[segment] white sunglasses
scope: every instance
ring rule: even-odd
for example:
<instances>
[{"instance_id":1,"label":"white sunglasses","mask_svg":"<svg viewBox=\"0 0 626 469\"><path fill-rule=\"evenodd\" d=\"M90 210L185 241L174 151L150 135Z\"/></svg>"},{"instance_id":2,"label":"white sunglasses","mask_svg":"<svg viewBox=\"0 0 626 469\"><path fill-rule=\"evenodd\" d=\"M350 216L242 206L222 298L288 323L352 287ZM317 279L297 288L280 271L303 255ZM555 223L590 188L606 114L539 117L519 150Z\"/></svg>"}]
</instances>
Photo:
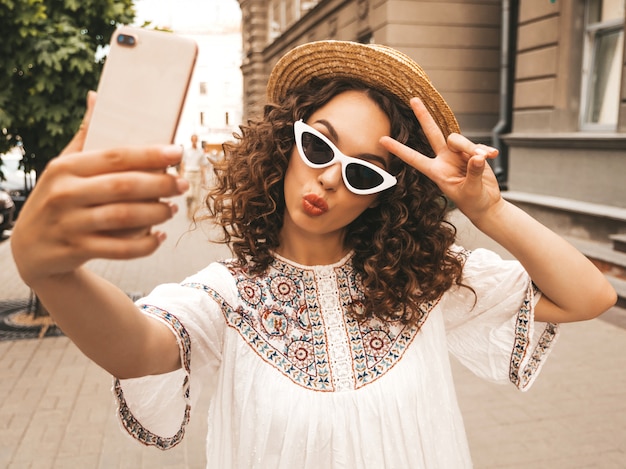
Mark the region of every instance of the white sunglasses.
<instances>
[{"instance_id":1,"label":"white sunglasses","mask_svg":"<svg viewBox=\"0 0 626 469\"><path fill-rule=\"evenodd\" d=\"M294 123L294 132L296 145L301 158L310 168L324 168L339 162L341 163L343 181L347 188L352 192L359 195L370 195L387 189L398 183L395 177L379 167L369 162L343 154L327 137L312 127L300 120Z\"/></svg>"}]
</instances>

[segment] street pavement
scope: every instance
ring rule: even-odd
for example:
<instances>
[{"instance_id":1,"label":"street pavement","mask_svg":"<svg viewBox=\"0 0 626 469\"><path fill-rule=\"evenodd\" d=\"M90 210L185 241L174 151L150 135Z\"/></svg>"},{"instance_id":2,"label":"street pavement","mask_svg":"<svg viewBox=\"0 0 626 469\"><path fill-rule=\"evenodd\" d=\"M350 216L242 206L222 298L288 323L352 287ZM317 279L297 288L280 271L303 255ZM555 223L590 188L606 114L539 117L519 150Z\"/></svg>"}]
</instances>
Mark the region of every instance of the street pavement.
<instances>
[{"instance_id":1,"label":"street pavement","mask_svg":"<svg viewBox=\"0 0 626 469\"><path fill-rule=\"evenodd\" d=\"M475 467L487 469L541 468L560 469L589 468L626 469L626 310L614 308L599 319L562 326L560 339L531 390L522 393L510 385L498 385L478 379L457 363L453 364L459 400L464 416ZM71 469L164 468L199 469L205 467L204 442L205 438L207 399L203 398L192 414L191 423L182 444L165 452L138 444L122 431L117 422L109 375L84 357L66 337L47 338L0 342L0 469ZM91 261L89 267L133 296L146 293L159 283L179 281L214 260L229 256L227 248L207 242L213 232L199 227L191 230L180 198L181 212L163 226L169 238L155 255L132 261ZM0 301L28 298L29 290L18 277L10 252L9 241L0 242ZM473 229L461 215L452 217L459 228L461 242L468 248L486 246L508 255Z\"/></svg>"}]
</instances>

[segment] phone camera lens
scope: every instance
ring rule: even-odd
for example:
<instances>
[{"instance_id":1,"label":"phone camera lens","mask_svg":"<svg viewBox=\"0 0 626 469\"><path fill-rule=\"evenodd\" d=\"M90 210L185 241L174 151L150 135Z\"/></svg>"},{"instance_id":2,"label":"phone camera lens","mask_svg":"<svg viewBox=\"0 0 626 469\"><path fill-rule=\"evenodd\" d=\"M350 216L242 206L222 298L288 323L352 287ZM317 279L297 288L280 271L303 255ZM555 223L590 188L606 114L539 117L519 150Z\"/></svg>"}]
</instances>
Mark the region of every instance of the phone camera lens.
<instances>
[{"instance_id":1,"label":"phone camera lens","mask_svg":"<svg viewBox=\"0 0 626 469\"><path fill-rule=\"evenodd\" d=\"M131 47L135 45L136 41L135 37L130 35L122 34L117 35L117 40L118 44Z\"/></svg>"}]
</instances>

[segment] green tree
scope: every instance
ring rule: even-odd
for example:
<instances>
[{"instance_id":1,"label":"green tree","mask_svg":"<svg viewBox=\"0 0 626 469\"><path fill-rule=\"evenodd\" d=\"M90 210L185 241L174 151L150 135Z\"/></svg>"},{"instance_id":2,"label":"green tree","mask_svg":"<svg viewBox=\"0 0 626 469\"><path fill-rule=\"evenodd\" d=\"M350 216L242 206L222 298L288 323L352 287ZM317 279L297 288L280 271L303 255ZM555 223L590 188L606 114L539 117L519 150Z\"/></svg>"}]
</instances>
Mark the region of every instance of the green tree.
<instances>
[{"instance_id":1,"label":"green tree","mask_svg":"<svg viewBox=\"0 0 626 469\"><path fill-rule=\"evenodd\" d=\"M0 155L21 140L25 153L23 163L26 170L35 169L38 175L50 160L62 150L79 126L85 109L87 91L96 88L104 60L103 48L107 45L117 25L132 23L135 15L133 0L0 0L0 29L2 36L0 43L0 136ZM36 296L32 313L34 325L40 325L43 335L52 322Z\"/></svg>"},{"instance_id":2,"label":"green tree","mask_svg":"<svg viewBox=\"0 0 626 469\"><path fill-rule=\"evenodd\" d=\"M0 153L4 153L21 138L26 154L23 162L40 173L49 160L58 154L78 128L84 112L87 91L96 88L104 60L102 50L108 43L117 25L132 23L135 15L133 0L0 0L0 30L3 36L0 42L0 128L5 138L0 135Z\"/></svg>"}]
</instances>

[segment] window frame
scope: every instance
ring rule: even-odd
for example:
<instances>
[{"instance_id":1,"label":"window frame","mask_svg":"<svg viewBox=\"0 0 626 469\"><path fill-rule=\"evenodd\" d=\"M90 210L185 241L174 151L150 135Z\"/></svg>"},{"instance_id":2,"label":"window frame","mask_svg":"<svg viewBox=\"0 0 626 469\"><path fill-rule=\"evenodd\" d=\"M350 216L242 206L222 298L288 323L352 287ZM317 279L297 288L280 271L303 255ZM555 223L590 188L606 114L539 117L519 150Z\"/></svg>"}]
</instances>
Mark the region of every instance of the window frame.
<instances>
[{"instance_id":1,"label":"window frame","mask_svg":"<svg viewBox=\"0 0 626 469\"><path fill-rule=\"evenodd\" d=\"M624 46L625 40L624 29L624 18L618 18L602 21L590 22L590 17L591 1L587 1L585 11L583 62L581 96L581 103L579 115L579 125L581 130L586 131L616 131L619 120L619 103L621 99L621 91L624 80L623 65L620 69L619 86L617 86L615 98L618 101L617 112L613 121L609 123L602 123L590 122L587 117L590 109L595 103L594 99L593 78L595 69L599 42L598 38L604 34L617 31L620 35L618 40L621 41L622 57L620 62L623 63L624 59Z\"/></svg>"}]
</instances>

